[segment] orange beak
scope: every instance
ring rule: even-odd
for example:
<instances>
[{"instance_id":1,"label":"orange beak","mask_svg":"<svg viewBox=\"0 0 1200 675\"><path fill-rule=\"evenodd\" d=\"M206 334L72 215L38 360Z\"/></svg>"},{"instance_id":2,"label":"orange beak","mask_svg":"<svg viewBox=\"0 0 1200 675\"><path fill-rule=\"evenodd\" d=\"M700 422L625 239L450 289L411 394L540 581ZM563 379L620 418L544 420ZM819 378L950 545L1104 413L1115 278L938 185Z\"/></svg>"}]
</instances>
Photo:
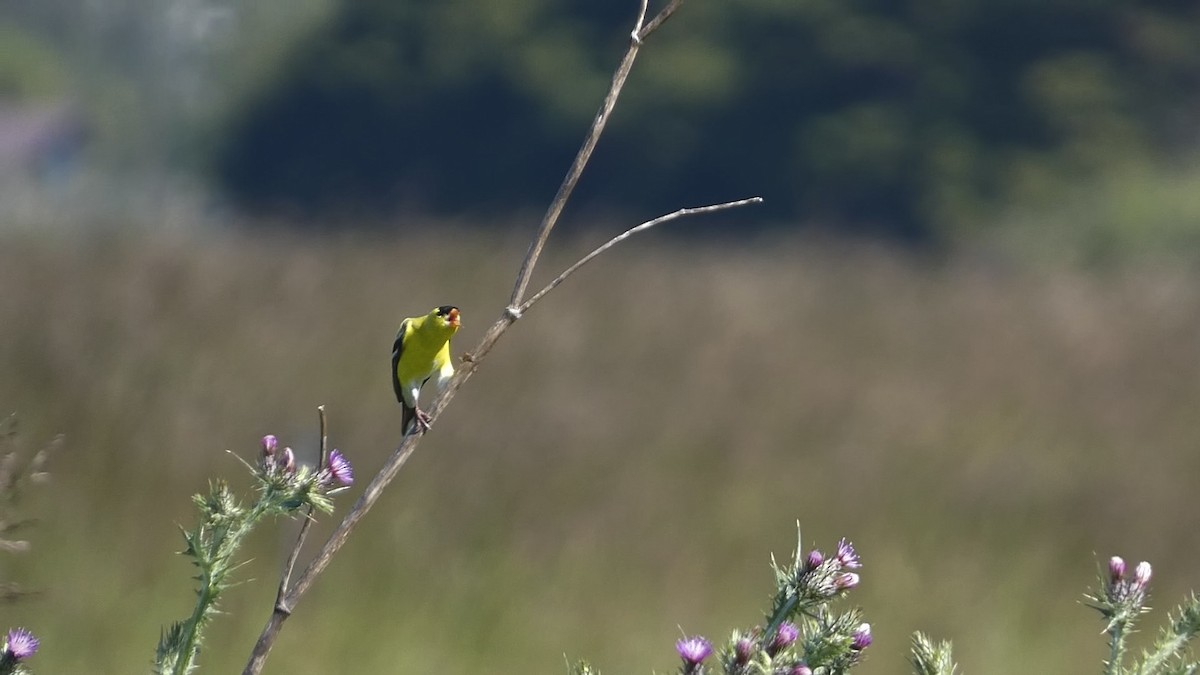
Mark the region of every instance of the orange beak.
<instances>
[{"instance_id":1,"label":"orange beak","mask_svg":"<svg viewBox=\"0 0 1200 675\"><path fill-rule=\"evenodd\" d=\"M448 324L456 328L460 327L461 323L460 318L460 313L458 309L451 309L447 316L447 320Z\"/></svg>"}]
</instances>

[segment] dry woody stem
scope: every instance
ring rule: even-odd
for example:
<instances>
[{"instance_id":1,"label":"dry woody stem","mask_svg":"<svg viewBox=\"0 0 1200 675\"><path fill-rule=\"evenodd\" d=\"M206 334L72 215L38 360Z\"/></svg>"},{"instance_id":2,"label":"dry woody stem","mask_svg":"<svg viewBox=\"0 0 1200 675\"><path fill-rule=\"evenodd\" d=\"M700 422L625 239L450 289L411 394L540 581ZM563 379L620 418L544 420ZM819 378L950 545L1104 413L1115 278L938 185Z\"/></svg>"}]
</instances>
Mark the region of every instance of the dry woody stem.
<instances>
[{"instance_id":1,"label":"dry woody stem","mask_svg":"<svg viewBox=\"0 0 1200 675\"><path fill-rule=\"evenodd\" d=\"M523 313L583 265L627 238L660 224L688 216L715 212L762 202L756 197L713 205L681 209L635 226L607 242L565 270L545 287L528 299L524 299L532 274L548 236L556 224L608 121L641 46L682 4L682 0L672 0L654 17L646 22L647 2L642 0L629 47L614 74L610 88L583 144L541 222L518 272L509 305L486 332L477 346L463 357L463 363L447 387L427 412L434 421L474 373L479 364L503 334ZM414 452L421 438L420 432L406 435L314 558L289 587L289 579L308 527L306 521L287 562L274 609L254 648L242 675L257 675L262 669L281 628L299 601L345 542L359 521L363 518ZM321 409L322 462L325 456L325 417Z\"/></svg>"},{"instance_id":2,"label":"dry woody stem","mask_svg":"<svg viewBox=\"0 0 1200 675\"><path fill-rule=\"evenodd\" d=\"M519 306L527 289L532 272L543 247L579 180L613 111L643 42L665 22L682 5L682 0L673 0L646 25L645 18L648 6L647 0L642 0L639 13L628 49L614 73L610 87L583 143L557 192L543 217L538 230L521 265L509 304L514 308Z\"/></svg>"},{"instance_id":3,"label":"dry woody stem","mask_svg":"<svg viewBox=\"0 0 1200 675\"><path fill-rule=\"evenodd\" d=\"M308 514L301 526L295 543L286 560L277 593L275 609L290 614L290 607L284 604L293 572L300 552L306 539L309 529L314 521L313 517L313 510L310 506ZM319 419L319 450L318 467L328 466L328 448L327 420L324 405L317 407Z\"/></svg>"}]
</instances>

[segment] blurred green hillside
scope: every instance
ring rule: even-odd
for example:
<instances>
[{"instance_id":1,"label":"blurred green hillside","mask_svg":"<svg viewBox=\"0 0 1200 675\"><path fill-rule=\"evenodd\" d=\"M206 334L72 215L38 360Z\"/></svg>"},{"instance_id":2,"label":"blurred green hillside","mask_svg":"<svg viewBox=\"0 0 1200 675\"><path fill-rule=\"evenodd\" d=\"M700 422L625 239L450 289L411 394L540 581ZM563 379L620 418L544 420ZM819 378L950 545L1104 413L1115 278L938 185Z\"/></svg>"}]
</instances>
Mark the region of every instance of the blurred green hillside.
<instances>
[{"instance_id":1,"label":"blurred green hillside","mask_svg":"<svg viewBox=\"0 0 1200 675\"><path fill-rule=\"evenodd\" d=\"M1126 161L1190 154L1196 149L1195 107L1200 100L1200 14L1193 5L1174 2L1081 3L1074 0L989 3L747 0L739 3L691 1L646 48L612 128L590 170L583 202L609 209L668 210L677 204L763 193L767 214L830 226L866 228L915 237L943 236L954 229L981 226L989 212L1015 201L1032 200ZM301 212L360 203L380 208L409 203L442 211L525 207L546 200L602 95L632 18L635 3L464 0L412 6L377 0L338 5L327 22L297 44L276 78L254 94L232 119L231 133L217 164L218 178L240 202L256 208L298 207Z\"/></svg>"},{"instance_id":2,"label":"blurred green hillside","mask_svg":"<svg viewBox=\"0 0 1200 675\"><path fill-rule=\"evenodd\" d=\"M756 621L771 589L767 553L787 554L799 518L807 546L850 537L864 556L863 583L851 598L866 610L877 637L861 674L906 672L907 637L917 628L954 641L965 673L1097 673L1104 651L1099 621L1079 601L1100 560L1113 553L1154 562L1155 624L1185 590L1198 586L1195 496L1200 467L1199 270L1184 261L1140 260L1094 269L1062 264L1026 265L968 253L933 259L874 246L781 237L710 246L651 237L594 263L516 325L443 417L395 484L287 624L266 672L457 673L563 673L563 654L588 657L606 673L668 672L679 630L713 636ZM261 434L273 432L311 458L318 403L329 409L332 443L350 456L364 482L397 440L399 417L385 368L398 318L455 301L467 318L454 350L469 349L505 303L526 236L429 227L425 235L300 237L262 232L254 236L3 236L0 247L0 409L17 411L30 444L65 432L67 443L49 467L54 481L29 508L39 518L29 555L0 557L4 577L45 589L44 595L3 610L4 624L26 624L44 639L34 665L42 673L146 673L160 626L185 614L192 602L176 524L191 523L190 496L217 475L249 483L227 449L251 457ZM200 660L206 673L238 673L269 611L277 569L294 524L258 536L243 575L255 581L234 590ZM553 242L542 273L548 276L594 242ZM358 494L362 482L339 502L339 515Z\"/></svg>"},{"instance_id":3,"label":"blurred green hillside","mask_svg":"<svg viewBox=\"0 0 1200 675\"><path fill-rule=\"evenodd\" d=\"M582 183L577 207L604 215L655 212L753 194L764 195L763 222L885 232L902 238L939 241L974 236L1011 212L1058 208L1063 194L1140 170L1159 171L1195 165L1200 97L1200 13L1192 2L1054 0L987 3L744 0L737 3L691 0L643 50L611 127ZM267 215L326 229L389 220L397 213L499 217L539 207L553 192L599 102L629 33L637 2L481 0L405 3L380 0L232 3L221 0L168 0L158 3L93 3L79 10L71 0L14 0L0 7L6 55L0 58L0 100L58 98L78 106L90 132L85 164L103 178L74 189L101 203L125 198L127 212L175 215L175 202Z\"/></svg>"}]
</instances>

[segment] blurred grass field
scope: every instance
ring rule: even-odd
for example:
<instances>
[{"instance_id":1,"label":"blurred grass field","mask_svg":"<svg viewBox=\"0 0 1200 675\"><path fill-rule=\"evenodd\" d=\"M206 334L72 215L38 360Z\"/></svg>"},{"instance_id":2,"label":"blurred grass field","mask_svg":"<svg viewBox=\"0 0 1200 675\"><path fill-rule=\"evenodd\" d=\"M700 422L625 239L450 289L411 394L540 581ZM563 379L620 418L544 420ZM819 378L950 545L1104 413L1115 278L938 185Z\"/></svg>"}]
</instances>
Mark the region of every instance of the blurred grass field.
<instances>
[{"instance_id":1,"label":"blurred grass field","mask_svg":"<svg viewBox=\"0 0 1200 675\"><path fill-rule=\"evenodd\" d=\"M1196 508L1200 461L1200 270L1184 262L1140 261L1093 271L1065 265L1021 266L970 254L935 256L794 238L704 244L649 237L603 257L545 300L507 334L286 626L265 672L458 673L563 673L565 657L586 657L607 674L671 672L679 630L715 637L759 621L771 590L768 553L787 558L800 520L806 547L850 537L864 556L863 583L849 599L865 609L877 639L859 673L907 673L907 641L915 629L952 641L965 673L1096 673L1106 652L1098 618L1079 602L1102 560L1113 554L1155 563L1151 620L1139 637L1146 641L1185 591L1200 585ZM0 609L5 625L26 624L44 640L33 666L41 673L147 673L160 627L191 611L191 587L177 526L194 522L189 497L219 475L246 487L245 469L224 450L253 456L259 436L273 432L308 456L315 452L316 405L328 407L332 442L354 461L360 480L317 534L342 515L398 439L399 416L386 371L398 319L454 302L466 317L454 351L470 349L505 304L526 240L450 230L441 235L303 238L283 234L59 237L17 233L0 238L0 409L17 411L27 444L65 433L66 444L48 466L54 478L27 506L39 520L28 556L0 556L0 577L44 589L42 596ZM289 523L257 534L244 576L255 580L231 591L201 657L202 672L239 673L269 612L280 559L296 526ZM546 279L594 241L553 241L541 269Z\"/></svg>"}]
</instances>

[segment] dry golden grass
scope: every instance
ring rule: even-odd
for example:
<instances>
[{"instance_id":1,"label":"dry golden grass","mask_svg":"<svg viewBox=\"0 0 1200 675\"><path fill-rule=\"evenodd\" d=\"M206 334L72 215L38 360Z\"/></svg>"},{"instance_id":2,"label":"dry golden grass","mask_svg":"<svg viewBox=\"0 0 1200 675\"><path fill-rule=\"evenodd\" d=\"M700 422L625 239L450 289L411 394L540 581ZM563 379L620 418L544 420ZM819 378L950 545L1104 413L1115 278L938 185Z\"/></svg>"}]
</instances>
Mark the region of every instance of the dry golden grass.
<instances>
[{"instance_id":1,"label":"dry golden grass","mask_svg":"<svg viewBox=\"0 0 1200 675\"><path fill-rule=\"evenodd\" d=\"M953 641L966 673L1096 673L1104 651L1098 621L1078 602L1100 559L1115 553L1155 563L1154 606L1164 609L1197 584L1196 489L1200 473L1200 271L1145 263L1097 274L1062 267L1029 269L960 256L936 260L874 248L782 238L737 245L691 244L652 237L599 260L546 300L506 336L284 630L266 672L563 673L563 653L588 657L609 674L669 671L679 628L712 636L756 622L770 591L767 553L789 551L799 518L808 544L852 537L867 562L853 599L873 622L876 640L862 674L906 672L907 638L916 628ZM9 613L45 639L34 666L45 673L146 673L160 626L184 615L192 603L176 525L192 522L188 497L217 475L248 483L225 449L252 455L259 436L272 431L305 454L314 452L315 405L328 406L333 443L348 454L365 480L397 440L399 417L386 372L391 338L400 317L452 301L467 317L456 351L470 348L505 303L524 243L465 231L419 237L302 239L285 236L3 238L0 247L0 409L18 411L31 442L63 431L69 440L51 468L55 482L32 507L41 519L28 557L4 557L3 574L48 591ZM259 534L246 575L257 580L234 591L201 656L202 672L239 672L266 616L289 526ZM559 241L543 267L545 277L585 246Z\"/></svg>"}]
</instances>

